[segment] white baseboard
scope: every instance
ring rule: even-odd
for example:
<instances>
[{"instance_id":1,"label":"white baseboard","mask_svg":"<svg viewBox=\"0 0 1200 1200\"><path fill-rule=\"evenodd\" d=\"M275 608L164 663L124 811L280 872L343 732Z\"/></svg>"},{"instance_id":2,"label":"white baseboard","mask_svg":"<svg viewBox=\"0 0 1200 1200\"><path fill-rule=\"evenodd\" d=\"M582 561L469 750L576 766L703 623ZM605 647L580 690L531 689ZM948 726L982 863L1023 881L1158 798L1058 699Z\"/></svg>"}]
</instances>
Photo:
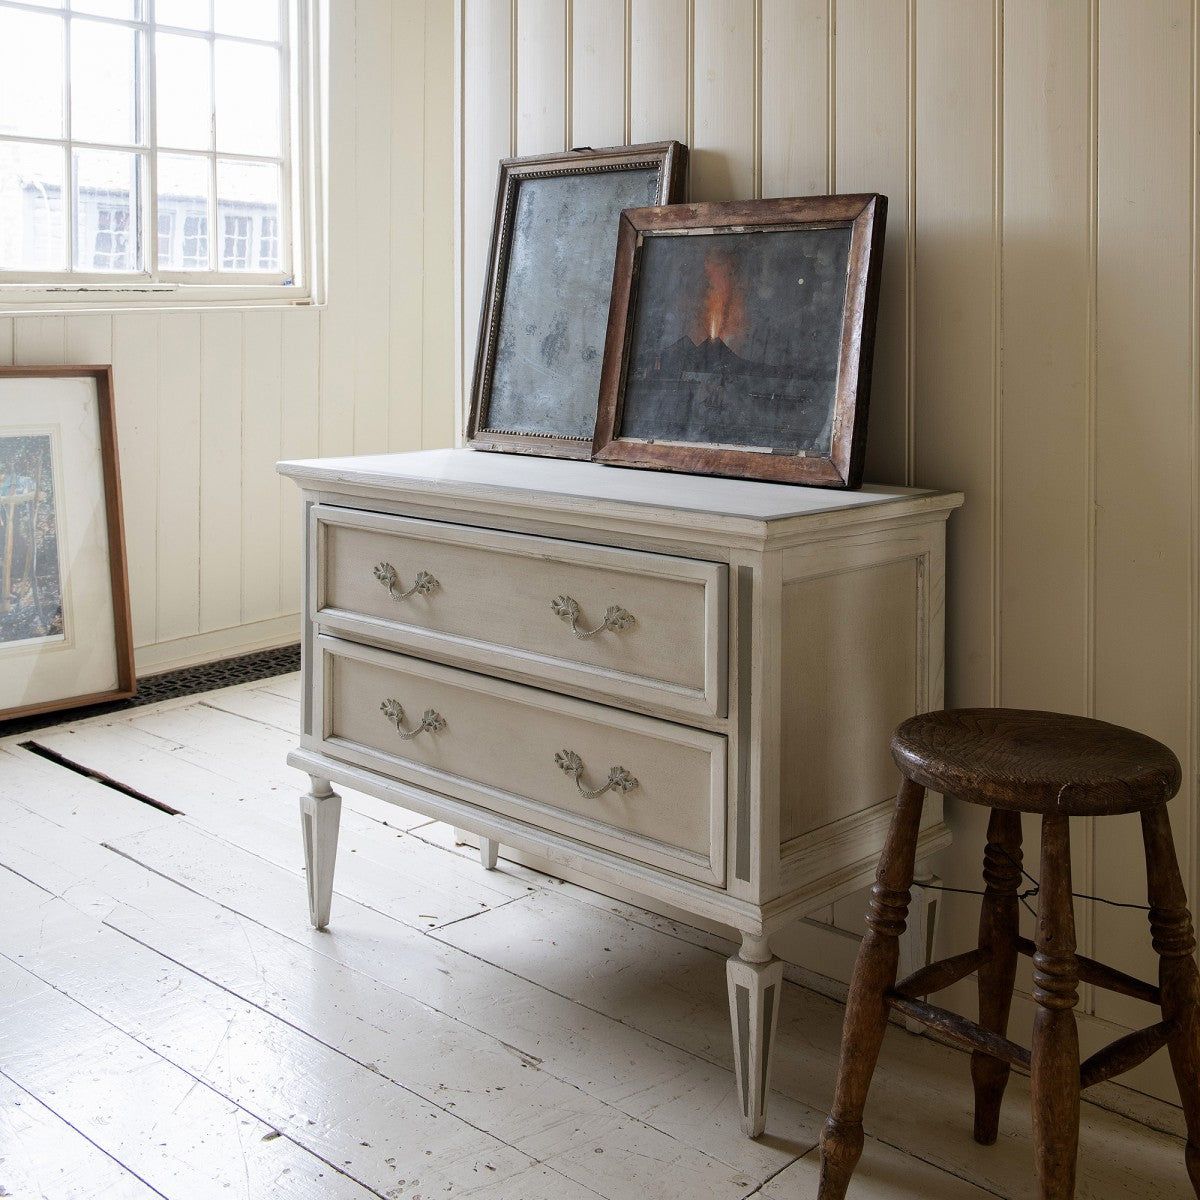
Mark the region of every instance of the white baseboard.
<instances>
[{"instance_id":1,"label":"white baseboard","mask_svg":"<svg viewBox=\"0 0 1200 1200\"><path fill-rule=\"evenodd\" d=\"M299 642L301 631L300 614L282 616L139 647L134 650L137 674L155 674L218 659L282 646Z\"/></svg>"}]
</instances>

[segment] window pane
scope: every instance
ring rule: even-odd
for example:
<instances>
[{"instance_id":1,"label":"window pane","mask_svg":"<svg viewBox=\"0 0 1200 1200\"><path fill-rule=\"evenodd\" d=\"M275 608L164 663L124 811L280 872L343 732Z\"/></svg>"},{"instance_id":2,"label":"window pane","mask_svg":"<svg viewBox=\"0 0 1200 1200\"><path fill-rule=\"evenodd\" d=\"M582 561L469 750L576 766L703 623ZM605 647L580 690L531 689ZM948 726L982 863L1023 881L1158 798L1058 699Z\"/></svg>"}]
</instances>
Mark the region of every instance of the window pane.
<instances>
[{"instance_id":1,"label":"window pane","mask_svg":"<svg viewBox=\"0 0 1200 1200\"><path fill-rule=\"evenodd\" d=\"M159 266L161 270L176 271L209 270L210 159L196 156L164 155L158 158ZM169 234L164 245L164 217L170 216Z\"/></svg>"},{"instance_id":2,"label":"window pane","mask_svg":"<svg viewBox=\"0 0 1200 1200\"><path fill-rule=\"evenodd\" d=\"M75 268L82 271L111 272L141 271L142 267L140 248L139 226L141 205L138 181L141 156L129 152L75 149L74 154L75 186Z\"/></svg>"},{"instance_id":3,"label":"window pane","mask_svg":"<svg viewBox=\"0 0 1200 1200\"><path fill-rule=\"evenodd\" d=\"M221 161L218 165L218 234L217 253L219 270L243 272L278 271L280 212L280 171L276 165ZM263 265L264 256L269 265Z\"/></svg>"},{"instance_id":4,"label":"window pane","mask_svg":"<svg viewBox=\"0 0 1200 1200\"><path fill-rule=\"evenodd\" d=\"M11 133L31 137L63 137L63 128L63 33L65 21L60 17L0 8L0 133Z\"/></svg>"},{"instance_id":5,"label":"window pane","mask_svg":"<svg viewBox=\"0 0 1200 1200\"><path fill-rule=\"evenodd\" d=\"M211 9L209 0L157 0L155 7L155 19L158 24L182 28L205 30L211 29Z\"/></svg>"},{"instance_id":6,"label":"window pane","mask_svg":"<svg viewBox=\"0 0 1200 1200\"><path fill-rule=\"evenodd\" d=\"M135 47L138 34L127 28L86 20L74 20L71 31L72 138L79 140L127 144L136 140L135 87Z\"/></svg>"},{"instance_id":7,"label":"window pane","mask_svg":"<svg viewBox=\"0 0 1200 1200\"><path fill-rule=\"evenodd\" d=\"M279 21L279 0L215 0L215 28L218 33L269 40L277 40L280 34Z\"/></svg>"},{"instance_id":8,"label":"window pane","mask_svg":"<svg viewBox=\"0 0 1200 1200\"><path fill-rule=\"evenodd\" d=\"M122 19L136 19L141 16L137 0L71 0L70 7L77 12Z\"/></svg>"},{"instance_id":9,"label":"window pane","mask_svg":"<svg viewBox=\"0 0 1200 1200\"><path fill-rule=\"evenodd\" d=\"M210 149L212 144L211 80L210 67L210 42L200 38L159 33L155 39L157 53L156 74L158 143L163 146L193 149Z\"/></svg>"},{"instance_id":10,"label":"window pane","mask_svg":"<svg viewBox=\"0 0 1200 1200\"><path fill-rule=\"evenodd\" d=\"M256 155L278 155L280 151L280 73L279 51L274 48L219 40L215 43L216 65L216 127L217 149L226 152Z\"/></svg>"},{"instance_id":11,"label":"window pane","mask_svg":"<svg viewBox=\"0 0 1200 1200\"><path fill-rule=\"evenodd\" d=\"M0 142L0 270L64 270L66 266L66 230L64 196L64 151L58 147Z\"/></svg>"}]
</instances>

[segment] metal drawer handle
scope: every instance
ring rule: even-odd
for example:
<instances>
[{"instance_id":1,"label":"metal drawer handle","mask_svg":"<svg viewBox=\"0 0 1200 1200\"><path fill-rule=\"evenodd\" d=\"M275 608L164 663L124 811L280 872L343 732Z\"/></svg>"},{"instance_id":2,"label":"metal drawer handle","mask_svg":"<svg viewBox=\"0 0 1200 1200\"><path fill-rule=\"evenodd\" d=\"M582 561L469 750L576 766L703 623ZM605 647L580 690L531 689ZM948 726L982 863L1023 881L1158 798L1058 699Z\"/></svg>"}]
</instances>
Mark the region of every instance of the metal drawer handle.
<instances>
[{"instance_id":1,"label":"metal drawer handle","mask_svg":"<svg viewBox=\"0 0 1200 1200\"><path fill-rule=\"evenodd\" d=\"M428 595L440 586L438 580L428 571L419 571L412 586L402 592L396 590L399 585L399 577L394 565L382 561L374 567L374 576L386 588L393 599L402 600L418 595Z\"/></svg>"},{"instance_id":2,"label":"metal drawer handle","mask_svg":"<svg viewBox=\"0 0 1200 1200\"><path fill-rule=\"evenodd\" d=\"M623 766L615 766L609 769L607 782L601 787L595 789L586 787L582 781L584 765L579 755L572 750L564 749L555 754L556 765L565 773L572 776L581 795L589 799L598 797L611 790L625 794L639 786L638 780Z\"/></svg>"},{"instance_id":3,"label":"metal drawer handle","mask_svg":"<svg viewBox=\"0 0 1200 1200\"><path fill-rule=\"evenodd\" d=\"M635 617L619 605L610 605L607 609L602 623L594 629L584 630L577 627L581 612L578 602L570 596L560 595L551 602L551 607L555 614L570 624L573 633L580 639L590 638L602 632L609 631L618 632L627 628L634 623Z\"/></svg>"},{"instance_id":4,"label":"metal drawer handle","mask_svg":"<svg viewBox=\"0 0 1200 1200\"><path fill-rule=\"evenodd\" d=\"M396 699L387 699L381 703L380 710L388 721L393 724L402 740L411 740L423 732L437 733L446 727L447 721L433 709L427 709L418 724L411 730L404 730L405 713L402 705Z\"/></svg>"}]
</instances>

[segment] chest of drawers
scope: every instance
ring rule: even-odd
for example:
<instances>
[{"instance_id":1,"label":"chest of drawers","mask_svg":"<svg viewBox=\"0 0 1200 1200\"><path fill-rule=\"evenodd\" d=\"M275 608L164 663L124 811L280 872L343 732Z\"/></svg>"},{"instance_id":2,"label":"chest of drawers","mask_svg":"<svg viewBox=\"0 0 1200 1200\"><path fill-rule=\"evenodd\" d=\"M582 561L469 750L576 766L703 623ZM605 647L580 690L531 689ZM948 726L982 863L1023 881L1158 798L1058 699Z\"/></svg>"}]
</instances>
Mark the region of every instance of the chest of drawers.
<instances>
[{"instance_id":1,"label":"chest of drawers","mask_svg":"<svg viewBox=\"0 0 1200 1200\"><path fill-rule=\"evenodd\" d=\"M304 712L299 746L288 759L312 778L301 805L312 921L321 928L329 921L341 783L467 830L482 838L484 866L495 866L497 845L507 845L736 929L743 943L728 968L737 1085L747 1133L760 1134L783 968L769 949L773 932L869 881L882 844L896 782L886 749L891 728L912 713L942 706L945 521L962 496L888 487L841 493L771 484L624 470L583 463L448 450L279 464L302 487L305 513ZM930 803L918 853L924 857L949 841L938 803Z\"/></svg>"}]
</instances>

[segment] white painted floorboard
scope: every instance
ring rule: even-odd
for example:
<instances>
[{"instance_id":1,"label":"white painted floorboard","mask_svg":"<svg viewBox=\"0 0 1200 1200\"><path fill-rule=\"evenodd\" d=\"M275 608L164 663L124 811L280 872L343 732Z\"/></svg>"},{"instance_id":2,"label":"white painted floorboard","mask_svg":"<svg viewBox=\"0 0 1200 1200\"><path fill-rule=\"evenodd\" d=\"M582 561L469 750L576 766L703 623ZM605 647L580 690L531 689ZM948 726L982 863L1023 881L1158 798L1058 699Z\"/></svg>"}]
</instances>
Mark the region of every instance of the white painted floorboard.
<instances>
[{"instance_id":1,"label":"white painted floorboard","mask_svg":"<svg viewBox=\"0 0 1200 1200\"><path fill-rule=\"evenodd\" d=\"M294 676L62 726L0 744L0 1126L0 1196L43 1198L381 1197L411 1200L471 1195L490 1200L802 1200L816 1196L817 1136L832 1092L841 1012L833 1002L787 984L766 1137L752 1143L741 1135L731 1079L722 940L504 861L485 873L475 852L453 847L450 830L364 796L346 794L331 929L319 934L308 925L296 798L305 780L282 761L299 716ZM857 1200L940 1200L1034 1196L1025 1079L1014 1079L998 1146L984 1150L969 1139L969 1075L966 1056L897 1029L889 1032L868 1114L868 1145L854 1189ZM1085 1104L1080 1200L1159 1200L1187 1195L1179 1140ZM30 740L180 811L176 817L29 752Z\"/></svg>"}]
</instances>

